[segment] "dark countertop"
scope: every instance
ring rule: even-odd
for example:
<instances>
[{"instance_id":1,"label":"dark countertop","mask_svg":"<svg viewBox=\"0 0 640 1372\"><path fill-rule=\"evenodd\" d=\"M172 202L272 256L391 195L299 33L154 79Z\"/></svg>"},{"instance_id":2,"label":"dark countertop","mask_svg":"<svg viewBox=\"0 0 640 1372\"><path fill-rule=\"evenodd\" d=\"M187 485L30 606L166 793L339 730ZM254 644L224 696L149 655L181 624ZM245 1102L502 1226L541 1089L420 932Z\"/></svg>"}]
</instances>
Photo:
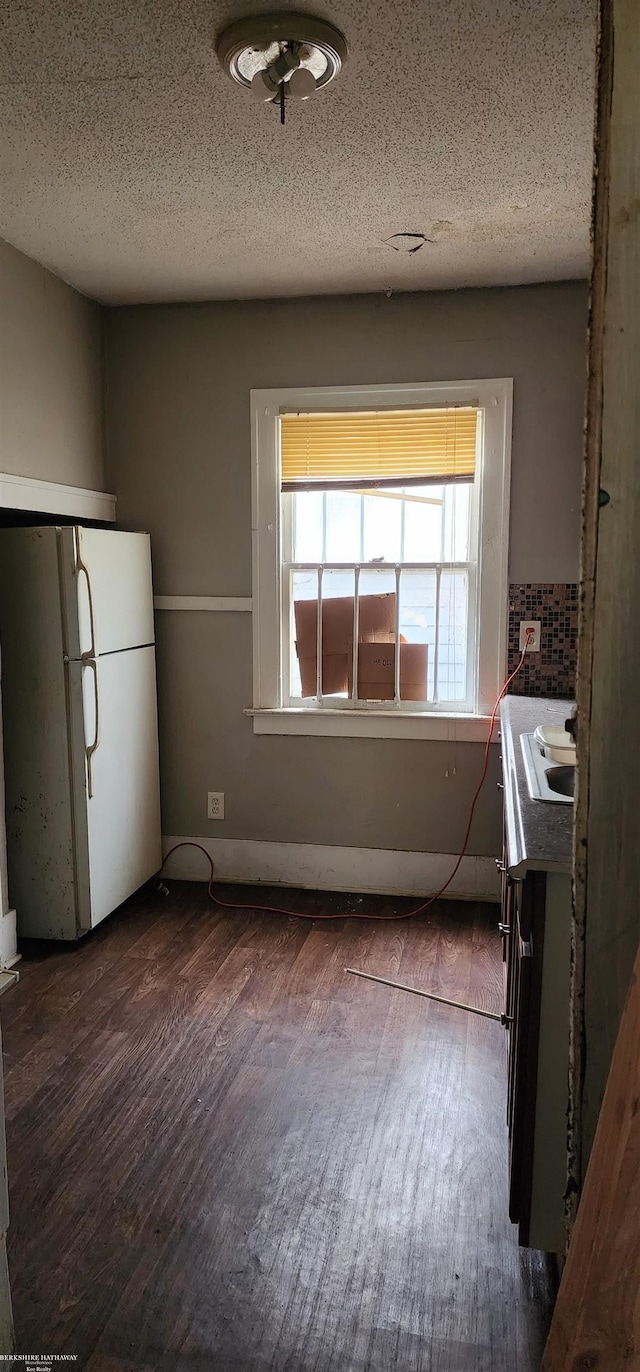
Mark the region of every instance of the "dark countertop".
<instances>
[{"instance_id":1,"label":"dark countertop","mask_svg":"<svg viewBox=\"0 0 640 1372\"><path fill-rule=\"evenodd\" d=\"M573 838L574 806L530 799L520 743L520 734L533 732L538 724L563 727L574 703L533 697L505 696L500 707L501 750L504 785L507 867L512 876L521 876L530 869L571 873L573 861Z\"/></svg>"}]
</instances>

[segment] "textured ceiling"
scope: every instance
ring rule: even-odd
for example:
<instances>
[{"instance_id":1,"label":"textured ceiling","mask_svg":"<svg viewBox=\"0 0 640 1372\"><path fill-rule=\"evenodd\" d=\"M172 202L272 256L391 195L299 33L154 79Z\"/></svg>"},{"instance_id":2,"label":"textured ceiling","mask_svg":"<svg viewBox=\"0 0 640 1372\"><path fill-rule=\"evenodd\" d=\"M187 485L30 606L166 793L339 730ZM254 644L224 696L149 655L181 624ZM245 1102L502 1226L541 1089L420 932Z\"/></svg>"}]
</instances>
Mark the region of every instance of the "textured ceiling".
<instances>
[{"instance_id":1,"label":"textured ceiling","mask_svg":"<svg viewBox=\"0 0 640 1372\"><path fill-rule=\"evenodd\" d=\"M291 112L283 129L274 108L257 104L218 69L212 36L232 19L270 6L236 0L0 0L0 234L86 293L106 302L227 298L532 282L581 276L587 271L594 81L596 0L332 0L308 7L339 25L350 44L350 58L335 84ZM401 231L426 233L431 240L416 254L398 254L383 240ZM280 0L272 8L305 8L303 0L288 6Z\"/></svg>"}]
</instances>

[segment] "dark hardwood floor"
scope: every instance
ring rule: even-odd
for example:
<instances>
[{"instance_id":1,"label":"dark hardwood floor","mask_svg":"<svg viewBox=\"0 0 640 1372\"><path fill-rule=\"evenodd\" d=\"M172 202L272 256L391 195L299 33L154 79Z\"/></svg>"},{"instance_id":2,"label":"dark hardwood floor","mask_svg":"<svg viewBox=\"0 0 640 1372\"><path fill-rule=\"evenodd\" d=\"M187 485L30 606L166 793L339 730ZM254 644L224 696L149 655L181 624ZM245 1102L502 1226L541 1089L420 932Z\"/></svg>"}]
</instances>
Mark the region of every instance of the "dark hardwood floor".
<instances>
[{"instance_id":1,"label":"dark hardwood floor","mask_svg":"<svg viewBox=\"0 0 640 1372\"><path fill-rule=\"evenodd\" d=\"M83 1372L514 1372L537 1372L551 1307L551 1281L544 1256L520 1251L507 1215L504 1041L500 1025L344 974L350 964L500 1010L502 977L495 908L442 902L422 917L388 924L348 919L327 922L215 909L200 885L175 883L168 898L145 891L78 945L25 945L20 982L2 1001L11 1214L10 1261L18 1350L74 1353ZM339 897L226 888L229 899L270 900L314 910L344 908ZM351 896L351 909L372 906Z\"/></svg>"}]
</instances>

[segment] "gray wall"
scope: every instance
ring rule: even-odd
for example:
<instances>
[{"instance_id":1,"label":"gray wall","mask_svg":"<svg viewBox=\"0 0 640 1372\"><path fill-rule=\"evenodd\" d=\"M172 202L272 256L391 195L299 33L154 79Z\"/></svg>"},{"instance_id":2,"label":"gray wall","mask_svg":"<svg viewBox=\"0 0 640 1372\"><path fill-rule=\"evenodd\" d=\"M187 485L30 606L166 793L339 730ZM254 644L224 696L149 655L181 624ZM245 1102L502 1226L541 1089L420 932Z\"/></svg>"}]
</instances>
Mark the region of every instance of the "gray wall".
<instances>
[{"instance_id":1,"label":"gray wall","mask_svg":"<svg viewBox=\"0 0 640 1372\"><path fill-rule=\"evenodd\" d=\"M249 390L256 387L514 377L514 409L510 572L512 581L573 581L578 576L582 437L587 294L582 282L547 286L458 292L111 309L106 319L108 482L117 492L120 523L151 531L157 594L251 595ZM164 832L455 852L462 839L468 806L481 761L481 745L425 742L256 737L243 709L251 703L251 624L249 614L157 613ZM499 852L500 812L495 766L478 809L469 852L482 854ZM206 820L206 791L225 790L227 819L221 823Z\"/></svg>"},{"instance_id":2,"label":"gray wall","mask_svg":"<svg viewBox=\"0 0 640 1372\"><path fill-rule=\"evenodd\" d=\"M0 471L90 489L104 489L100 308L33 261L0 239Z\"/></svg>"}]
</instances>

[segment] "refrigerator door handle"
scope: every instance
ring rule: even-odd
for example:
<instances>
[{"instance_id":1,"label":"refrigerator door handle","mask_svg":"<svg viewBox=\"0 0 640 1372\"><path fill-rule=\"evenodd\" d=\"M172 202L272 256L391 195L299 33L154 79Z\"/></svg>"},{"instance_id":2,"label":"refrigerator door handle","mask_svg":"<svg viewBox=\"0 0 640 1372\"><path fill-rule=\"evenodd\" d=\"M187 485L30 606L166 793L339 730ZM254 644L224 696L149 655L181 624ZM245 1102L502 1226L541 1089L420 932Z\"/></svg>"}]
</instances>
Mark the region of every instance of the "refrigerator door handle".
<instances>
[{"instance_id":1,"label":"refrigerator door handle","mask_svg":"<svg viewBox=\"0 0 640 1372\"><path fill-rule=\"evenodd\" d=\"M93 795L92 763L93 757L99 745L99 695L97 661L85 654L82 659L82 669L89 668L93 671L95 711L95 722L94 739L90 745L85 745L87 773L88 796L90 800Z\"/></svg>"},{"instance_id":2,"label":"refrigerator door handle","mask_svg":"<svg viewBox=\"0 0 640 1372\"><path fill-rule=\"evenodd\" d=\"M80 531L75 529L75 552L77 572L84 574L86 581L88 601L90 626L90 647L86 652L81 654L81 661L94 659L96 655L94 611L92 589L89 571L81 556L80 545ZM96 697L97 695L97 683L96 685Z\"/></svg>"}]
</instances>

